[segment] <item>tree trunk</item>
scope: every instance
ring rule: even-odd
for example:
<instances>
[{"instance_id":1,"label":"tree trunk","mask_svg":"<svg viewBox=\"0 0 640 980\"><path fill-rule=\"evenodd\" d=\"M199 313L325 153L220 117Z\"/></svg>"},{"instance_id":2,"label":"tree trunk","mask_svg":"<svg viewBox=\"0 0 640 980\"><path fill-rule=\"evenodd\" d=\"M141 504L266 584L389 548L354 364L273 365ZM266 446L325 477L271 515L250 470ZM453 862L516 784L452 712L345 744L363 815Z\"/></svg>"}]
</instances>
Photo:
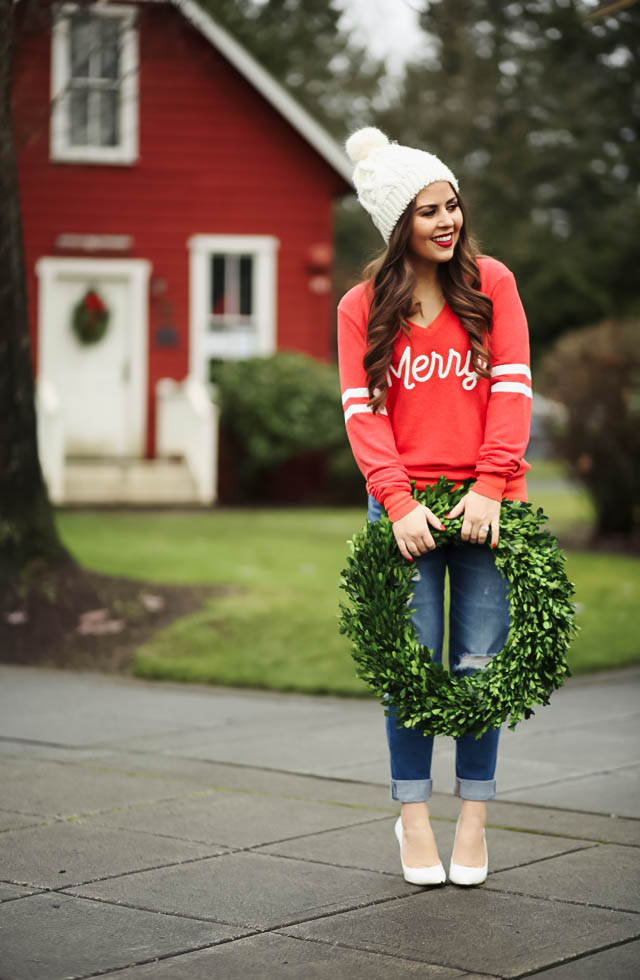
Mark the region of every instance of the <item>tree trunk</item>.
<instances>
[{"instance_id":1,"label":"tree trunk","mask_svg":"<svg viewBox=\"0 0 640 980\"><path fill-rule=\"evenodd\" d=\"M72 558L59 539L38 456L33 373L27 311L25 267L11 101L14 12L13 0L0 0L0 200L3 204L0 208L0 585L18 586L32 561L36 559L48 565L72 562Z\"/></svg>"}]
</instances>

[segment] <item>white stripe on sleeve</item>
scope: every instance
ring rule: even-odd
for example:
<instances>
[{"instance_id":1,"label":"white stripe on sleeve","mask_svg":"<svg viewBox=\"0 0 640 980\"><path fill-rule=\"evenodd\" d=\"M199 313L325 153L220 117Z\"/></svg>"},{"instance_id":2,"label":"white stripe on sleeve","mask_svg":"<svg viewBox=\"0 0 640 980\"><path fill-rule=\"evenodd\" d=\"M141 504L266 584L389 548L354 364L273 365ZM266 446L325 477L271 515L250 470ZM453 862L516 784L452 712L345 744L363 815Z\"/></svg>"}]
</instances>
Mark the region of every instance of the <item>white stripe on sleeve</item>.
<instances>
[{"instance_id":1,"label":"white stripe on sleeve","mask_svg":"<svg viewBox=\"0 0 640 980\"><path fill-rule=\"evenodd\" d=\"M531 380L531 373L529 368L526 364L520 363L507 363L494 366L491 370L491 376L497 376L507 374L522 374Z\"/></svg>"},{"instance_id":2,"label":"white stripe on sleeve","mask_svg":"<svg viewBox=\"0 0 640 980\"><path fill-rule=\"evenodd\" d=\"M527 385L516 382L501 382L491 385L491 393L498 392L512 392L524 394L526 396L532 399L532 391Z\"/></svg>"},{"instance_id":3,"label":"white stripe on sleeve","mask_svg":"<svg viewBox=\"0 0 640 980\"><path fill-rule=\"evenodd\" d=\"M353 404L345 412L345 424L352 415L360 413L372 413L372 409L368 405L360 404ZM379 414L386 415L388 414L386 408L383 408Z\"/></svg>"},{"instance_id":4,"label":"white stripe on sleeve","mask_svg":"<svg viewBox=\"0 0 640 980\"><path fill-rule=\"evenodd\" d=\"M369 390L365 387L358 388L349 388L345 390L342 396L342 403L345 404L349 400L353 398L359 398L366 397L368 400L369 394Z\"/></svg>"}]
</instances>

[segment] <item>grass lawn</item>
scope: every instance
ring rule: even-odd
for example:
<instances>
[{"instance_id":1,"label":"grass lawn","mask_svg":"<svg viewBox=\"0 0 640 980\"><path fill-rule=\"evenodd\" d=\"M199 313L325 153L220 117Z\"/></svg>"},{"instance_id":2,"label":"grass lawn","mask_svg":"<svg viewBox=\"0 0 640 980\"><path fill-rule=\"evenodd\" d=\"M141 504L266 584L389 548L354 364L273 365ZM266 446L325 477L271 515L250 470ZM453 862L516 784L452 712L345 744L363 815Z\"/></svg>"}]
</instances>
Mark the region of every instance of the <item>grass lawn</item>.
<instances>
[{"instance_id":1,"label":"grass lawn","mask_svg":"<svg viewBox=\"0 0 640 980\"><path fill-rule=\"evenodd\" d=\"M207 512L56 512L56 521L65 543L84 566L104 573L165 583L230 584L241 588L211 599L206 607L158 632L138 651L133 663L134 674L147 677L325 693L366 694L368 689L355 676L347 639L337 632L339 577L347 552L346 541L364 523L365 508L305 509L214 510ZM567 554L567 571L576 588L580 634L570 653L571 671L578 673L640 662L640 563L632 557L575 551ZM540 481L532 471L531 499L553 517L550 528L557 532L578 522L590 522L589 502L580 491L563 486L548 469Z\"/></svg>"}]
</instances>

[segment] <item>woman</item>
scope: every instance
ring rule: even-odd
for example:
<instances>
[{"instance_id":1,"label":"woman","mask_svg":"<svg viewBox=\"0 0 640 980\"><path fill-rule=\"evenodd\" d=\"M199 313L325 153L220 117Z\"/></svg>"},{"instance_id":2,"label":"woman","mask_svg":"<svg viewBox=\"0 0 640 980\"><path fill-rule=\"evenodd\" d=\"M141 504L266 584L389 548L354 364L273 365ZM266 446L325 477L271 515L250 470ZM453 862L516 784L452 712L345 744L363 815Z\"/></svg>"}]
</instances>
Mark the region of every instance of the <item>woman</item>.
<instances>
[{"instance_id":1,"label":"woman","mask_svg":"<svg viewBox=\"0 0 640 980\"><path fill-rule=\"evenodd\" d=\"M388 243L383 253L365 268L363 281L347 292L338 305L338 354L346 429L354 457L366 480L369 520L377 520L386 509L401 554L416 565L413 621L420 640L442 661L445 569L450 579L449 669L462 677L484 667L505 644L510 622L506 583L495 566L493 552L499 537L501 499L526 501L525 474L530 465L522 458L529 438L531 387L527 322L512 272L501 261L479 254L468 229L456 179L447 166L430 153L392 143L378 130L367 126L347 139L346 149L355 166L354 181L359 199ZM440 884L446 878L429 820L433 739L416 730L396 727L394 711L385 717L391 769L391 797L402 804L395 830L405 879L417 884ZM499 727L476 739L470 734L456 739L456 775L453 792L462 799L448 877L461 886L479 884L487 878L486 803L496 792L495 773ZM439 518L412 496L411 480L420 490L443 475L457 483L473 477L471 489L445 518L463 517L460 544L436 548L430 529L443 527Z\"/></svg>"}]
</instances>

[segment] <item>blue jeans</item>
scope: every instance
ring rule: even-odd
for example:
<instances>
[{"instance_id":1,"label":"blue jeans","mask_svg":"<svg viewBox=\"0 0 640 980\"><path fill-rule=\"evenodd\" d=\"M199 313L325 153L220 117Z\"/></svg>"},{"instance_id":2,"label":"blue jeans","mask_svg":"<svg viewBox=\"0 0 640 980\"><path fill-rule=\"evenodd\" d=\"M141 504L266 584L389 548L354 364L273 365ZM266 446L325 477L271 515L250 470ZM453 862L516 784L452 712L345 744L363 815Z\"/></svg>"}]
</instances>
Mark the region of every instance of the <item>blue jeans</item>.
<instances>
[{"instance_id":1,"label":"blue jeans","mask_svg":"<svg viewBox=\"0 0 640 980\"><path fill-rule=\"evenodd\" d=\"M461 542L442 546L413 559L416 569L412 619L421 643L433 651L433 661L442 662L444 627L444 592L445 570L449 572L450 596L449 632L449 670L457 676L468 676L488 663L505 646L510 624L510 615L506 581L496 568L492 549L488 546ZM391 799L403 802L428 801L432 791L431 764L434 738L418 730L397 726L395 709L385 719L391 771ZM486 731L478 740L471 734L455 738L456 750L454 794L468 800L488 800L496 795L495 773L500 727ZM368 520L377 521L384 510L373 496L368 495Z\"/></svg>"}]
</instances>

